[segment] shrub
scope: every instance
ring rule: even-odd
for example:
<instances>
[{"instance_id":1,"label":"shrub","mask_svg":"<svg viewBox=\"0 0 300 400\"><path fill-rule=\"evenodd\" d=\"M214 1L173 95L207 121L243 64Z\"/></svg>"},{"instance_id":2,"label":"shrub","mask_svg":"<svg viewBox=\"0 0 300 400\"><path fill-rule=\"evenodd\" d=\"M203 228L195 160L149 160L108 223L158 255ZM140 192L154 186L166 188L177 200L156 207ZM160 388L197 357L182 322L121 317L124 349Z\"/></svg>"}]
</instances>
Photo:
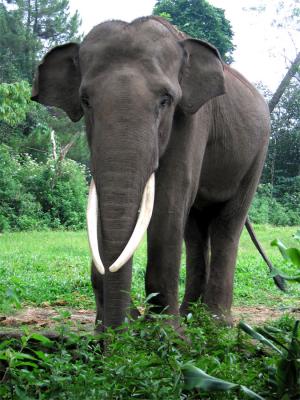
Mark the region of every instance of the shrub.
<instances>
[{"instance_id":1,"label":"shrub","mask_svg":"<svg viewBox=\"0 0 300 400\"><path fill-rule=\"evenodd\" d=\"M87 189L86 174L85 168L74 161L65 159L62 163L49 159L45 163L37 162L28 155L17 155L13 153L12 149L5 145L0 145L0 152L0 231L11 229L16 230L26 230L39 229L47 227L55 228L82 229L85 224L85 213Z\"/></svg>"},{"instance_id":2,"label":"shrub","mask_svg":"<svg viewBox=\"0 0 300 400\"><path fill-rule=\"evenodd\" d=\"M65 227L72 229L82 229L85 225L85 213L87 192L87 188L85 168L72 160L66 160L62 163L58 164L52 160L48 160L41 177L41 183L42 190L37 192L36 195L42 205L45 212L50 218L50 225L53 229L57 226L58 222Z\"/></svg>"},{"instance_id":3,"label":"shrub","mask_svg":"<svg viewBox=\"0 0 300 400\"><path fill-rule=\"evenodd\" d=\"M251 219L254 223L263 224L267 223L280 226L291 226L300 224L300 177L285 179L283 183L272 188L271 184L263 184L259 185L257 192L253 200L249 214Z\"/></svg>"}]
</instances>

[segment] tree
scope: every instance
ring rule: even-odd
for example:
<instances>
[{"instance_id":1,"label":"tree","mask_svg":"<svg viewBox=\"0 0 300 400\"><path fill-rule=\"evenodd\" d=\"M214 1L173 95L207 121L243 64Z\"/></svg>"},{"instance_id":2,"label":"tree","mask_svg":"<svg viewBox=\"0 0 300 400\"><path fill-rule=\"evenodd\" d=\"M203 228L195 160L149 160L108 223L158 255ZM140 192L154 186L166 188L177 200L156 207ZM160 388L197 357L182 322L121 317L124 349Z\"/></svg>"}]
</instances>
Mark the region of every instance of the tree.
<instances>
[{"instance_id":1,"label":"tree","mask_svg":"<svg viewBox=\"0 0 300 400\"><path fill-rule=\"evenodd\" d=\"M300 113L300 84L294 79L285 90L280 99L271 113L272 131L270 139L269 150L266 162L264 174L264 180L271 183L273 186L278 184L284 178L292 178L300 175L300 121L299 117Z\"/></svg>"},{"instance_id":2,"label":"tree","mask_svg":"<svg viewBox=\"0 0 300 400\"><path fill-rule=\"evenodd\" d=\"M17 79L23 79L31 81L38 61L47 50L56 45L69 41L75 41L79 39L78 29L81 23L78 12L71 17L69 11L69 0L2 0L0 6L0 55L4 62L1 67L0 72L1 72L0 81L12 82Z\"/></svg>"},{"instance_id":3,"label":"tree","mask_svg":"<svg viewBox=\"0 0 300 400\"><path fill-rule=\"evenodd\" d=\"M299 70L300 62L300 52L299 52L296 57L294 61L291 64L286 74L282 80L269 102L269 108L271 114L280 100L281 96L283 95L285 91L288 87L291 81L297 74Z\"/></svg>"},{"instance_id":4,"label":"tree","mask_svg":"<svg viewBox=\"0 0 300 400\"><path fill-rule=\"evenodd\" d=\"M168 19L173 24L177 26L182 31L195 38L206 40L217 47L222 57L229 63L233 61L232 54L234 50L234 46L232 42L233 34L230 22L225 17L223 9L217 8L211 5L205 0L157 0L153 10L153 14L161 16Z\"/></svg>"},{"instance_id":5,"label":"tree","mask_svg":"<svg viewBox=\"0 0 300 400\"><path fill-rule=\"evenodd\" d=\"M0 56L1 60L0 69L0 141L12 147L19 153L26 152L32 155L36 160L45 161L49 150L51 129L56 132L58 144L63 147L72 140L75 133L77 139L75 144L67 155L83 163L87 163L88 153L85 138L78 133L83 131L83 123L72 124L64 114L58 110L41 107L30 101L31 85L27 82L30 82L37 64L43 56L52 46L79 39L78 29L80 24L78 12L71 17L68 10L69 0L0 0Z\"/></svg>"},{"instance_id":6,"label":"tree","mask_svg":"<svg viewBox=\"0 0 300 400\"><path fill-rule=\"evenodd\" d=\"M254 203L259 220L265 209L269 209L267 222L275 224L283 224L288 225L299 224L300 206L300 83L299 75L300 69L300 54L298 46L300 35L300 0L275 0L271 2L261 0L258 7L252 7L246 11L257 13L257 18L263 13L272 16L272 26L277 29L275 33L289 39L294 48L294 56L289 48L290 60L285 56L287 63L287 72L273 94L265 88L262 88L268 103L271 116L271 132L269 148L264 168L260 187Z\"/></svg>"},{"instance_id":7,"label":"tree","mask_svg":"<svg viewBox=\"0 0 300 400\"><path fill-rule=\"evenodd\" d=\"M46 161L48 156L51 145L50 134L53 129L56 133L58 146L62 152L68 150L68 157L87 165L89 153L85 137L82 133L84 130L82 121L75 124L70 122L62 111L51 108L46 108L34 102L30 101L31 87L27 81L20 81L18 82L9 84L5 83L0 84L0 142L12 147L18 153L27 153L33 156L34 159L40 161Z\"/></svg>"}]
</instances>

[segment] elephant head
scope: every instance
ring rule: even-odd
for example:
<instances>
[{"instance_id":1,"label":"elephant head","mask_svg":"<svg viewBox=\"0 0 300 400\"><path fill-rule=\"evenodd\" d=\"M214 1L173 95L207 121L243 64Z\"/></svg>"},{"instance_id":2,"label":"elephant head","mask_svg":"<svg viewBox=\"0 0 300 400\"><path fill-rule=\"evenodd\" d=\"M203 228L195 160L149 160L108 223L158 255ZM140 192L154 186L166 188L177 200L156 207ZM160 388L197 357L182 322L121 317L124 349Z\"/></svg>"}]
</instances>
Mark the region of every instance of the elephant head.
<instances>
[{"instance_id":1,"label":"elephant head","mask_svg":"<svg viewBox=\"0 0 300 400\"><path fill-rule=\"evenodd\" d=\"M174 118L193 118L193 114L210 99L224 93L223 66L217 50L206 42L188 38L182 40L167 24L151 17L136 20L129 24L121 21L110 21L96 26L85 38L81 44L71 43L56 47L47 54L39 66L33 89L32 99L46 105L59 107L65 111L73 122L84 116L88 141L90 149L92 174L95 185L91 185L88 213L88 228L94 263L101 274L110 275L124 264L130 269L130 260L137 245L143 236L151 217L154 194L154 173L158 168L168 145ZM105 291L114 299L103 299L117 308L125 286L116 278L120 271L104 280L104 285L111 285L114 289ZM117 325L124 317L124 309L118 313L109 309L104 317L107 325ZM119 314L114 318L109 316Z\"/></svg>"}]
</instances>

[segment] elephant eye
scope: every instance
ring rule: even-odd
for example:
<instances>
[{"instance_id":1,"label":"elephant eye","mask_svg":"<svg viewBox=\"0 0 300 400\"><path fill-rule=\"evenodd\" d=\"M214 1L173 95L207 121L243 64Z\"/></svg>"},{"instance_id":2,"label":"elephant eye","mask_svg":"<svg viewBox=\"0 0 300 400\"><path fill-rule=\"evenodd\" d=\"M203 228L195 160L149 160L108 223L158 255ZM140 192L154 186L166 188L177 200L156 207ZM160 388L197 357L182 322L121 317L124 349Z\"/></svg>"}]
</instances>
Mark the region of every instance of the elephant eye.
<instances>
[{"instance_id":1,"label":"elephant eye","mask_svg":"<svg viewBox=\"0 0 300 400\"><path fill-rule=\"evenodd\" d=\"M171 105L172 101L173 101L173 97L168 93L167 93L163 95L160 100L160 107L163 108L167 107L167 106Z\"/></svg>"},{"instance_id":2,"label":"elephant eye","mask_svg":"<svg viewBox=\"0 0 300 400\"><path fill-rule=\"evenodd\" d=\"M90 108L91 108L91 107L88 96L84 94L84 95L81 96L81 102L83 106L83 107Z\"/></svg>"}]
</instances>

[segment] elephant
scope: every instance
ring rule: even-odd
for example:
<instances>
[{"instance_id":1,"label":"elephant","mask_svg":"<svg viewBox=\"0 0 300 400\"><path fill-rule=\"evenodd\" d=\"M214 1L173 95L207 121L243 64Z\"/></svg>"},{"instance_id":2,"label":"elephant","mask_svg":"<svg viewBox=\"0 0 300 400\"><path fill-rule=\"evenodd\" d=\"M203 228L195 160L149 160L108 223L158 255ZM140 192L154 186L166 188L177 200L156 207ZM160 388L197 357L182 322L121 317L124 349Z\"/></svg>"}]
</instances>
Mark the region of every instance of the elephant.
<instances>
[{"instance_id":1,"label":"elephant","mask_svg":"<svg viewBox=\"0 0 300 400\"><path fill-rule=\"evenodd\" d=\"M84 116L88 143L90 148L92 181L89 198L88 215L88 229L92 254L91 280L96 302L96 322L103 327L118 327L123 323L131 304L132 255L147 230L147 263L145 277L146 295L157 293L150 299L154 312L167 312L173 322L188 314L192 303L201 300L213 314L228 324L232 323L231 309L233 296L233 283L239 240L262 170L267 150L270 131L270 121L268 107L264 99L250 82L237 71L223 62L217 49L208 42L189 37L163 18L149 16L136 19L132 22L108 21L95 26L80 43L69 43L55 47L46 54L38 68L33 85L32 100L64 110L72 121L78 121ZM186 247L186 278L184 299L179 307L178 284L183 242Z\"/></svg>"}]
</instances>

